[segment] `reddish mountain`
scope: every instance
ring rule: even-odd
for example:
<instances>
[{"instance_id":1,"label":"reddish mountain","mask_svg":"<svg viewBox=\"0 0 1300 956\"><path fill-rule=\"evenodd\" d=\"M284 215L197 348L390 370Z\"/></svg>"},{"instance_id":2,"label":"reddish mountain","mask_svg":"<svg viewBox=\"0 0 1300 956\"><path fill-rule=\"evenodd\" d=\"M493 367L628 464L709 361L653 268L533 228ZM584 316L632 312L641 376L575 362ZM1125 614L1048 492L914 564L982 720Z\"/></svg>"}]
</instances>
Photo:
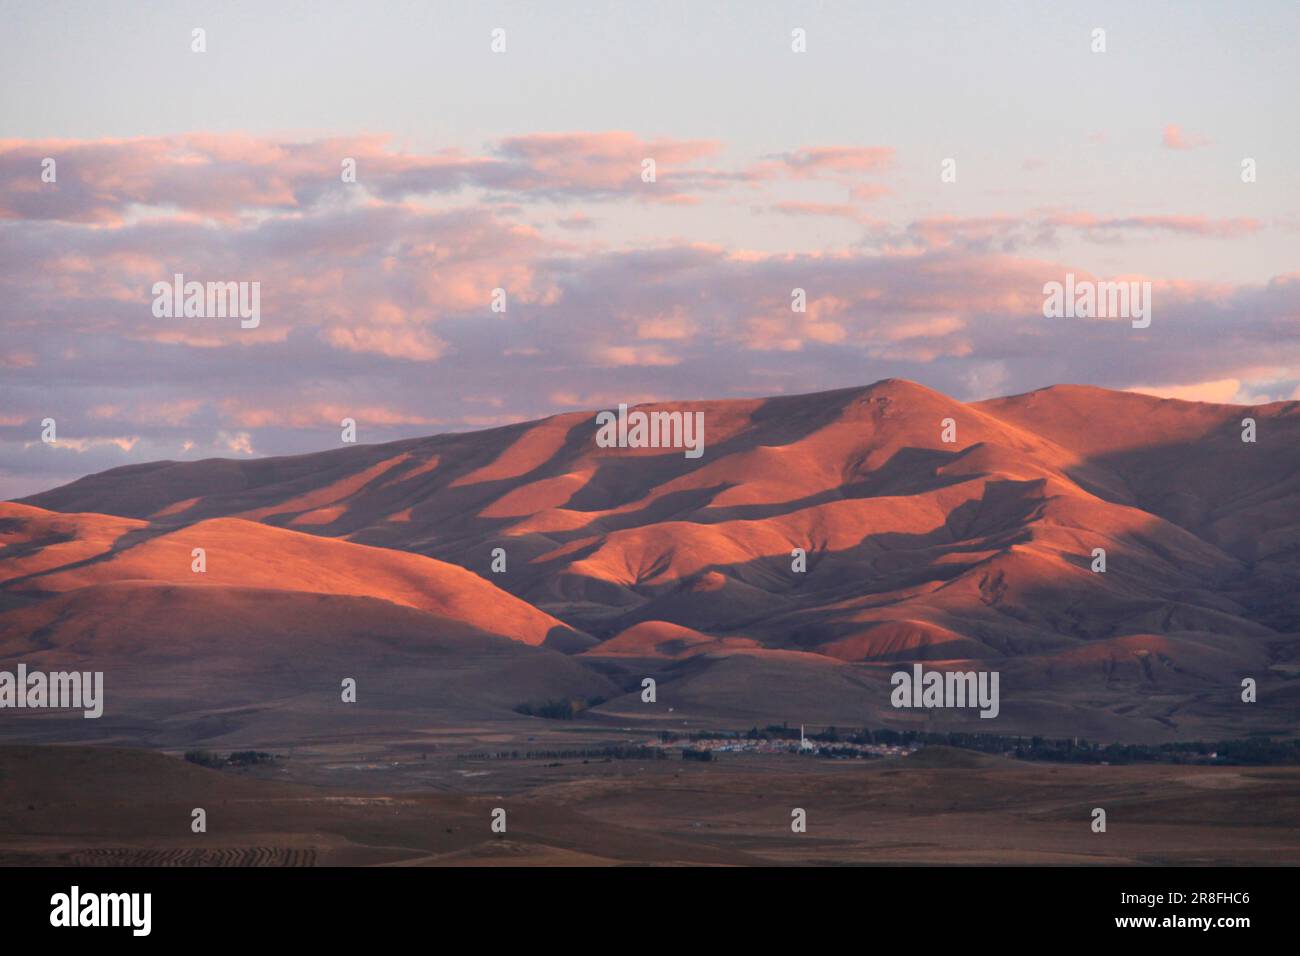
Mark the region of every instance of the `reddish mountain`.
<instances>
[{"instance_id":1,"label":"reddish mountain","mask_svg":"<svg viewBox=\"0 0 1300 956\"><path fill-rule=\"evenodd\" d=\"M644 406L642 410L704 412L705 451L693 460L677 449L598 448L594 413L569 414L509 427L282 458L158 463L115 469L30 498L0 514L0 586L11 600L98 588L125 581L192 587L191 548L208 550L207 585L370 599L438 615L481 631L558 648L621 680L652 670L665 678L686 708L740 715L822 713L849 722L892 717L881 683L898 661L973 661L1004 671L1005 727L1140 736L1207 725L1223 731L1296 705L1295 660L1300 614L1300 402L1243 407L1181 402L1069 385L968 405L906 381L888 380L871 386L802 396ZM1269 690L1250 715L1234 704L1243 675ZM1246 416L1256 422L1257 442L1240 440ZM495 548L505 551L505 573L490 570ZM1091 570L1097 548L1105 549L1106 573ZM806 553L806 571L792 568L795 548Z\"/></svg>"}]
</instances>

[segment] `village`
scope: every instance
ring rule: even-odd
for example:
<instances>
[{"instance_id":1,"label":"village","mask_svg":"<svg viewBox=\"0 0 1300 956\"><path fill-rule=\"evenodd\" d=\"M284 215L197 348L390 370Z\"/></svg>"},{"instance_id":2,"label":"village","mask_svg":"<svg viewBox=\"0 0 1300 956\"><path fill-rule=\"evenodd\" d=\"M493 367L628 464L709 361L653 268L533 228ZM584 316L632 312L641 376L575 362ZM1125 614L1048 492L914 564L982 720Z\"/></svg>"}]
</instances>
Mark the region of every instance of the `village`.
<instances>
[{"instance_id":1,"label":"village","mask_svg":"<svg viewBox=\"0 0 1300 956\"><path fill-rule=\"evenodd\" d=\"M841 740L833 741L810 739L801 724L798 740L780 735L774 736L768 732L757 734L724 733L693 735L686 740L680 740L669 734L661 734L657 738L646 741L645 746L660 749L680 748L685 756L693 754L700 759L712 759L712 754L731 753L781 754L797 754L842 759L856 759L907 756L919 749L920 744L910 743L905 744L863 743Z\"/></svg>"}]
</instances>

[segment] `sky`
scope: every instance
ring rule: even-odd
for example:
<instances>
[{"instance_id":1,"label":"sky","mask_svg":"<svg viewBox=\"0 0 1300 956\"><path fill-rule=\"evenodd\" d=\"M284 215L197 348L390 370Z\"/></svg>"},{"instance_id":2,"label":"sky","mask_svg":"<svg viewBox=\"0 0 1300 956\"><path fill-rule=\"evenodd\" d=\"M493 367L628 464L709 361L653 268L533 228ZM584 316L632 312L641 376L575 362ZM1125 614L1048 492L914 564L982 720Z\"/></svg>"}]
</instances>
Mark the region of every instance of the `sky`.
<instances>
[{"instance_id":1,"label":"sky","mask_svg":"<svg viewBox=\"0 0 1300 956\"><path fill-rule=\"evenodd\" d=\"M794 394L906 377L966 401L1069 382L1246 405L1300 398L1300 126L1293 98L1300 87L1300 4L1146 3L1141 4L766 2L318 3L0 3L0 499L30 494L103 469L147 461L294 454L338 446L343 418L354 418L361 443L494 426L624 402ZM1151 326L1137 329L1126 317L1044 317L1044 285L1077 280L1151 282ZM181 273L188 281L258 283L261 316L254 329L234 318L156 314L154 285Z\"/></svg>"}]
</instances>

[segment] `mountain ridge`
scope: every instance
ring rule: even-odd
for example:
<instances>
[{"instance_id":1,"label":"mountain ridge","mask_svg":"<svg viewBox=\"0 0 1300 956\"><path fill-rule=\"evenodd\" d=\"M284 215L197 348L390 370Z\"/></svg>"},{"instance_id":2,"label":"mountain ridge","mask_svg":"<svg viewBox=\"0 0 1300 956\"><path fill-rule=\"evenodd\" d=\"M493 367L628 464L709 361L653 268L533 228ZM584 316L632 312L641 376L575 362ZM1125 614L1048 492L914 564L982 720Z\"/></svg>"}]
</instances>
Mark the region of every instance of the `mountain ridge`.
<instances>
[{"instance_id":1,"label":"mountain ridge","mask_svg":"<svg viewBox=\"0 0 1300 956\"><path fill-rule=\"evenodd\" d=\"M458 604L425 606L482 630L573 653L620 681L655 666L685 691L711 673L767 685L788 666L863 669L831 680L845 703L880 679L877 669L909 661L975 661L1018 675L1040 703L1015 719L1041 721L1046 697L1079 688L1099 688L1103 699L1078 704L1108 713L1194 708L1221 719L1233 685L1248 675L1290 689L1300 612L1300 402L1251 407L1192 403L1082 386L1060 386L967 404L902 379L887 379L869 386L771 398L645 403L636 409L704 411L705 454L695 461L673 448L598 448L594 413L573 412L478 432L453 433L281 458L142 465L96 474L9 506L108 514L126 546L110 560L61 571L47 548L0 549L0 566L30 569L21 588L0 582L0 594L28 596L134 576L186 585L188 548L212 538L223 587L262 587L263 564L222 552L259 551L287 567L294 592L361 596L420 607L425 599L406 584L411 560L455 567L489 588ZM173 551L164 574L142 573L140 562L165 546ZM1257 442L1241 441L1241 418L1257 421ZM91 547L73 536L57 545L73 556ZM108 535L83 516L82 536ZM1096 548L1105 549L1105 572L1094 570ZM351 569L341 577L329 568L336 559Z\"/></svg>"}]
</instances>

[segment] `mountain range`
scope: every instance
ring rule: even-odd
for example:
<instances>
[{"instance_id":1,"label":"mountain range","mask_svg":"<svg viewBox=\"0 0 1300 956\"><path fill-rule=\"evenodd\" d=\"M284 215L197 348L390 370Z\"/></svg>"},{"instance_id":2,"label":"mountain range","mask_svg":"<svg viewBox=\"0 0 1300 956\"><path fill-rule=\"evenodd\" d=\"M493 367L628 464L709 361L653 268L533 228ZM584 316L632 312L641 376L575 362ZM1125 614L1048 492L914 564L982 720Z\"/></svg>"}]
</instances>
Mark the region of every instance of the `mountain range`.
<instances>
[{"instance_id":1,"label":"mountain range","mask_svg":"<svg viewBox=\"0 0 1300 956\"><path fill-rule=\"evenodd\" d=\"M352 675L379 722L510 717L522 702L572 696L592 703L592 719L867 724L1140 740L1228 736L1295 726L1300 693L1300 401L1250 407L1186 402L1078 385L965 404L906 380L797 396L639 405L643 411L703 412L705 453L690 459L674 448L600 448L594 410L497 428L275 458L157 462L114 469L0 507L0 661L105 671L122 704L101 728L33 714L43 732L163 741L234 735L281 739L338 721L338 679ZM891 709L889 674L916 661L932 668L1000 671L1003 704L997 721L963 713ZM646 675L660 685L653 707L639 696ZM1243 679L1257 682L1257 702L1241 701Z\"/></svg>"}]
</instances>

